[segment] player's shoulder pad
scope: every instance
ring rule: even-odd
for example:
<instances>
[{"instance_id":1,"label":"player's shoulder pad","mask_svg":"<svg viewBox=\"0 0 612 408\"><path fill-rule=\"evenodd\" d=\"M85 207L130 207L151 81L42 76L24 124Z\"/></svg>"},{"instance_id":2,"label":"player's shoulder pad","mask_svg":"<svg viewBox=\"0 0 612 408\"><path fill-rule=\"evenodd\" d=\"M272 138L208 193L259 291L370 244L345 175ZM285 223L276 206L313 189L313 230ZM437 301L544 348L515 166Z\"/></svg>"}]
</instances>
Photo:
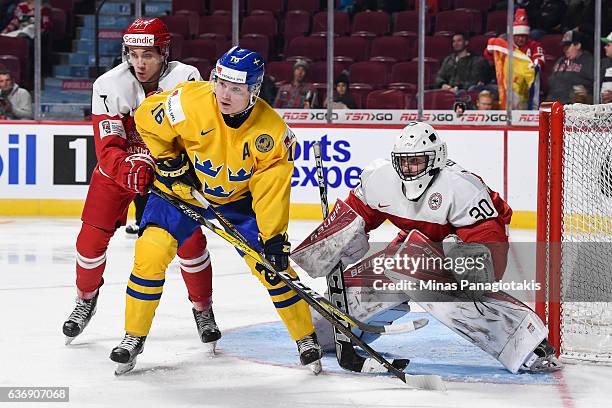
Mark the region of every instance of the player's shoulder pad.
<instances>
[{"instance_id":1,"label":"player's shoulder pad","mask_svg":"<svg viewBox=\"0 0 612 408\"><path fill-rule=\"evenodd\" d=\"M440 171L440 181L444 181L454 191L461 191L463 196L470 197L477 194L482 191L487 191L488 189L487 185L478 176L462 167L453 161L449 160L444 168Z\"/></svg>"},{"instance_id":2,"label":"player's shoulder pad","mask_svg":"<svg viewBox=\"0 0 612 408\"><path fill-rule=\"evenodd\" d=\"M360 175L360 183L357 187L353 189L354 194L366 204L369 202L368 197L377 194L381 188L385 189L390 188L390 184L400 179L396 175L392 165L389 160L379 158L370 163L365 167Z\"/></svg>"},{"instance_id":3,"label":"player's shoulder pad","mask_svg":"<svg viewBox=\"0 0 612 408\"><path fill-rule=\"evenodd\" d=\"M379 158L373 161L366 166L363 170L360 176L362 186L365 186L368 182L370 180L374 177L382 172L384 172L386 167L392 167L390 160Z\"/></svg>"},{"instance_id":4,"label":"player's shoulder pad","mask_svg":"<svg viewBox=\"0 0 612 408\"><path fill-rule=\"evenodd\" d=\"M175 78L182 82L185 81L201 81L202 79L199 71L196 67L177 61L171 61L168 65L168 71L167 75L172 78Z\"/></svg>"},{"instance_id":5,"label":"player's shoulder pad","mask_svg":"<svg viewBox=\"0 0 612 408\"><path fill-rule=\"evenodd\" d=\"M134 116L135 122L141 126L153 119L158 125L161 125L165 116L165 112L164 108L166 99L170 91L166 91L162 92L157 92L149 94L135 111Z\"/></svg>"},{"instance_id":6,"label":"player's shoulder pad","mask_svg":"<svg viewBox=\"0 0 612 408\"><path fill-rule=\"evenodd\" d=\"M275 147L282 144L288 150L293 143L295 142L296 138L294 133L287 125L274 109L261 100L258 100L251 114L256 116L254 121L254 125L261 129L257 129L254 143L257 151L262 154L267 154L268 152L275 151Z\"/></svg>"},{"instance_id":7,"label":"player's shoulder pad","mask_svg":"<svg viewBox=\"0 0 612 408\"><path fill-rule=\"evenodd\" d=\"M498 217L498 213L491 199L488 186L476 175L459 167L450 166L443 168L431 187L449 199L452 204L448 217L449 222L456 227L471 225L481 220Z\"/></svg>"},{"instance_id":8,"label":"player's shoulder pad","mask_svg":"<svg viewBox=\"0 0 612 408\"><path fill-rule=\"evenodd\" d=\"M121 112L122 105L131 106L136 100L135 93L139 85L135 78L129 70L129 66L126 61L103 74L94 81L92 92L92 113L97 114L104 114L112 116L119 114L125 114L129 112Z\"/></svg>"},{"instance_id":9,"label":"player's shoulder pad","mask_svg":"<svg viewBox=\"0 0 612 408\"><path fill-rule=\"evenodd\" d=\"M174 126L186 120L186 115L184 106L187 104L184 102L189 100L189 95L198 83L193 81L179 83L174 89L170 90L165 100L166 113L169 123Z\"/></svg>"},{"instance_id":10,"label":"player's shoulder pad","mask_svg":"<svg viewBox=\"0 0 612 408\"><path fill-rule=\"evenodd\" d=\"M136 80L129 69L129 65L127 62L123 62L100 76L95 80L93 86L95 90L106 92L117 93L130 92L133 84Z\"/></svg>"},{"instance_id":11,"label":"player's shoulder pad","mask_svg":"<svg viewBox=\"0 0 612 408\"><path fill-rule=\"evenodd\" d=\"M173 89L162 94L167 94L165 101L165 109L170 125L175 126L185 121L190 116L189 111L193 116L197 111L201 109L202 102L208 95L212 94L212 88L209 82L205 81L188 81L180 83Z\"/></svg>"}]
</instances>

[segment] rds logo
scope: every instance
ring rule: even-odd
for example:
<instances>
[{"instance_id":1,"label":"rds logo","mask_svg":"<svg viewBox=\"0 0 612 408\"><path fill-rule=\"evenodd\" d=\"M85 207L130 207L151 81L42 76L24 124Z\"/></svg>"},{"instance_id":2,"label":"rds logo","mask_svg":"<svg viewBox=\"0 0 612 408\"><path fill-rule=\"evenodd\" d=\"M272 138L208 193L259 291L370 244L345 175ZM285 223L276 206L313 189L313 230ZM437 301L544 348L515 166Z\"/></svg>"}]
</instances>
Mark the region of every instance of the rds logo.
<instances>
[{"instance_id":1,"label":"rds logo","mask_svg":"<svg viewBox=\"0 0 612 408\"><path fill-rule=\"evenodd\" d=\"M32 134L27 134L23 139L17 134L8 134L8 147L4 151L2 142L0 139L0 181L7 175L9 185L16 185L21 183L30 184L36 184L36 135ZM20 179L20 175L25 175L25 179Z\"/></svg>"}]
</instances>

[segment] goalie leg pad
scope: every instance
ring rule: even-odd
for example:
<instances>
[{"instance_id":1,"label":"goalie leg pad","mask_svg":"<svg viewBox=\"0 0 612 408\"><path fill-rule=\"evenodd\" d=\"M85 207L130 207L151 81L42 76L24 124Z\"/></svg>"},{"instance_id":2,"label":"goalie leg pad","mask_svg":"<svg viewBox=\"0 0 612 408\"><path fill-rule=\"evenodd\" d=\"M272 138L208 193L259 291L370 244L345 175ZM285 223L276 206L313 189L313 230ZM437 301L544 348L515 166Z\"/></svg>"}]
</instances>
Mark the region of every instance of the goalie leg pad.
<instances>
[{"instance_id":1,"label":"goalie leg pad","mask_svg":"<svg viewBox=\"0 0 612 408\"><path fill-rule=\"evenodd\" d=\"M510 371L515 374L536 347L549 333L539 318L529 307L502 291L493 294L485 293L479 302L468 301L451 291L442 292L420 289L422 290L407 290L407 294L424 309L439 321L458 334L494 357ZM420 288L419 281L434 280L438 282L449 282L454 279L444 270L413 271L413 272L385 270L385 275L395 282L405 281L414 282L414 287ZM404 245L397 251L403 254L437 256L444 255L432 245L431 241L417 230L413 230L409 235Z\"/></svg>"}]
</instances>

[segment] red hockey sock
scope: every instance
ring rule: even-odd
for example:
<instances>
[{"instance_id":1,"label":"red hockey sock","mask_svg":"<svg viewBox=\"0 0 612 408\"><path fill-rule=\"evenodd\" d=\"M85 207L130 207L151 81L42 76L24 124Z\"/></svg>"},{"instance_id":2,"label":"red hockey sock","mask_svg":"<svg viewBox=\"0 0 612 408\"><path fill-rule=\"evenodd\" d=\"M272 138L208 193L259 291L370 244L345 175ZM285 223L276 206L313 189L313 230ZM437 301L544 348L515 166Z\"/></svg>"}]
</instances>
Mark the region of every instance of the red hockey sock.
<instances>
[{"instance_id":1,"label":"red hockey sock","mask_svg":"<svg viewBox=\"0 0 612 408\"><path fill-rule=\"evenodd\" d=\"M76 244L77 253L76 260L76 272L77 276L76 281L78 296L84 299L91 299L103 282L102 276L106 265L106 252L109 241L113 234L113 231L106 231L90 225L83 223Z\"/></svg>"},{"instance_id":2,"label":"red hockey sock","mask_svg":"<svg viewBox=\"0 0 612 408\"><path fill-rule=\"evenodd\" d=\"M206 310L212 302L212 268L209 254L206 248L207 243L201 229L197 229L191 237L184 242L178 250L178 254L181 272L187 288L190 300L193 302L197 310Z\"/></svg>"}]
</instances>

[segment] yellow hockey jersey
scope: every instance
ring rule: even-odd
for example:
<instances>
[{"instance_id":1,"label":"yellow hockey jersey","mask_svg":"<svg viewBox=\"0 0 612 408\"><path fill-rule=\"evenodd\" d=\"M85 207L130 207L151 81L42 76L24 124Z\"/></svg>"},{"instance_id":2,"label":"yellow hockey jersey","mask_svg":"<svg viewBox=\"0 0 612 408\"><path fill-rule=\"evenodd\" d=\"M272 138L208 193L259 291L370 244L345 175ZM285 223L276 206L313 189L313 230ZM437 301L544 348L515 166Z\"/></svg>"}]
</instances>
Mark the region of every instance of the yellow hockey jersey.
<instances>
[{"instance_id":1,"label":"yellow hockey jersey","mask_svg":"<svg viewBox=\"0 0 612 408\"><path fill-rule=\"evenodd\" d=\"M237 129L230 128L225 124L209 82L198 81L180 83L172 90L152 95L144 100L135 113L135 121L137 129L155 159L174 158L184 149L187 153L202 184L203 195L216 206L236 201L250 194L261 237L264 241L287 230L291 181L294 166L293 152L295 136L276 112L259 98L246 121ZM169 193L172 193L157 180L155 185ZM200 205L193 199L190 204Z\"/></svg>"}]
</instances>

